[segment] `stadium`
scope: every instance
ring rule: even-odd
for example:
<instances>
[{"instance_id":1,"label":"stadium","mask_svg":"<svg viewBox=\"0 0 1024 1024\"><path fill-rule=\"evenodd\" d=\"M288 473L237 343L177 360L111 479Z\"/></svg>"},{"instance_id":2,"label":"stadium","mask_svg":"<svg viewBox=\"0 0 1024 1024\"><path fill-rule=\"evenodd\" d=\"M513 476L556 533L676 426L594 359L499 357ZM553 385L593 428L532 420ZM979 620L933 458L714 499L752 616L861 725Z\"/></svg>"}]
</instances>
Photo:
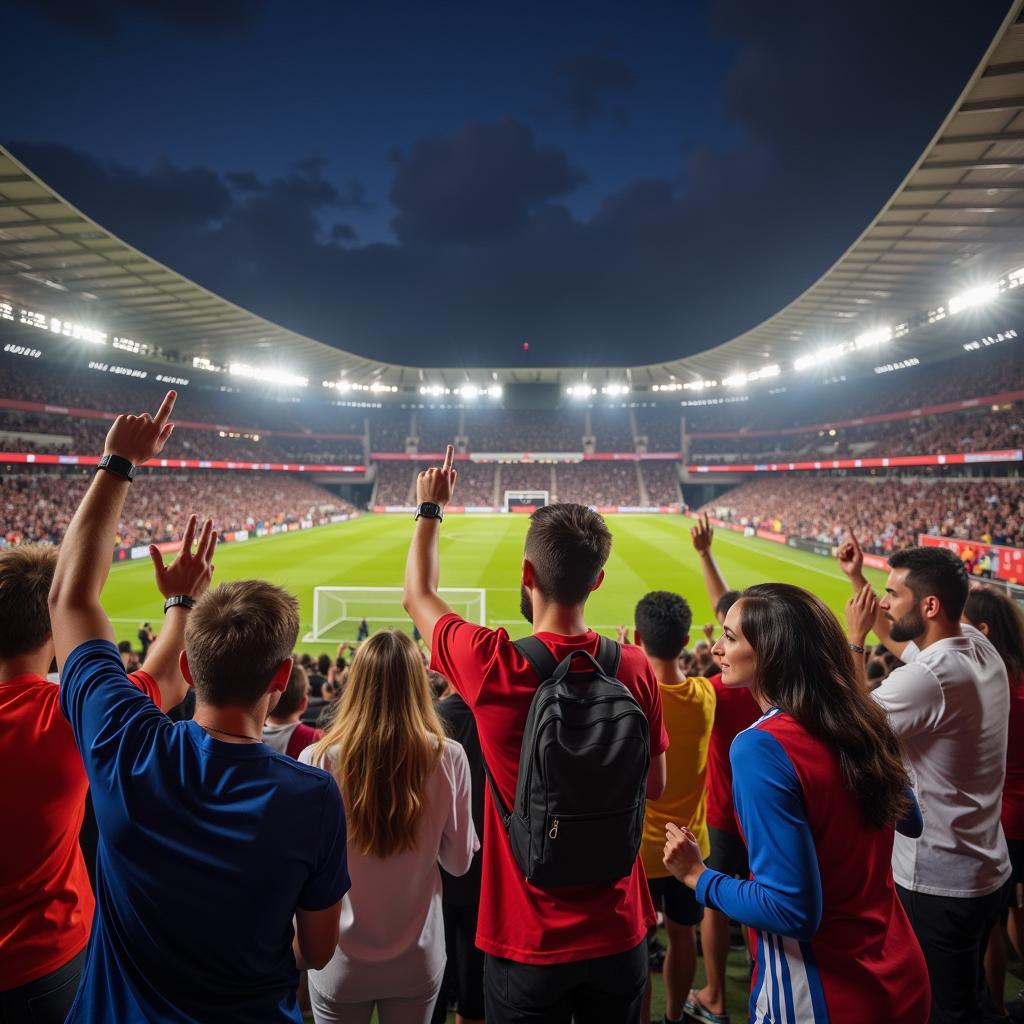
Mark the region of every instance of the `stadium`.
<instances>
[{"instance_id":1,"label":"stadium","mask_svg":"<svg viewBox=\"0 0 1024 1024\"><path fill-rule=\"evenodd\" d=\"M717 616L690 533L706 515L721 576L737 591L769 580L809 588L842 619L851 588L835 556L853 532L864 550L865 578L882 592L891 553L913 545L954 551L973 581L1024 602L1024 16L1017 0L935 135L874 218L809 288L766 320L721 344L667 362L597 366L410 366L381 361L298 333L230 302L125 242L68 201L11 151L0 146L0 549L61 541L96 472L107 433L119 413L155 412L167 390L177 391L173 433L162 452L140 469L126 499L102 601L117 639L135 647L141 624L163 620L163 596L154 586L150 544L172 558L192 513L212 517L219 533L214 583L267 579L299 598L299 654L328 655L378 629L414 629L402 603L419 473L440 464L452 444L457 477L440 536L440 596L466 620L521 636L528 630L520 611L523 548L532 512L555 503L581 503L604 516L614 539L604 582L587 603L587 626L613 639L632 624L636 601L649 590L682 593L693 607L694 641ZM729 1010L742 1020L746 964L734 949Z\"/></svg>"}]
</instances>

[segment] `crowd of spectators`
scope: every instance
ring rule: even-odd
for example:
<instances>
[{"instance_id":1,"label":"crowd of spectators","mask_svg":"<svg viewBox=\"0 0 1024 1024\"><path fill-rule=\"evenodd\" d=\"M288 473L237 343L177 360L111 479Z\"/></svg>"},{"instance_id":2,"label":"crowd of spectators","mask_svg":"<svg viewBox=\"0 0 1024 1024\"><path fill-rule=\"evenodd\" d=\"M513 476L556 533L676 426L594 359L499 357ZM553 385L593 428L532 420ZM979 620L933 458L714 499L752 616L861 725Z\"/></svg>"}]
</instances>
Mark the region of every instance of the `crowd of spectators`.
<instances>
[{"instance_id":1,"label":"crowd of spectators","mask_svg":"<svg viewBox=\"0 0 1024 1024\"><path fill-rule=\"evenodd\" d=\"M596 439L596 450L604 452L632 452L636 446L628 408L619 406L595 406L590 410L591 430Z\"/></svg>"},{"instance_id":2,"label":"crowd of spectators","mask_svg":"<svg viewBox=\"0 0 1024 1024\"><path fill-rule=\"evenodd\" d=\"M243 530L355 512L354 506L330 492L291 474L197 471L178 473L140 470L139 479L145 482L130 491L117 534L117 544L127 546L168 541L180 537L190 513L199 508L213 518L219 532ZM37 541L59 543L94 474L90 473L65 472L0 475L0 508L3 514L3 545Z\"/></svg>"},{"instance_id":3,"label":"crowd of spectators","mask_svg":"<svg viewBox=\"0 0 1024 1024\"><path fill-rule=\"evenodd\" d=\"M585 426L583 411L578 409L513 411L507 410L474 410L466 410L465 423L470 451L517 452L571 452L582 451Z\"/></svg>"},{"instance_id":4,"label":"crowd of spectators","mask_svg":"<svg viewBox=\"0 0 1024 1024\"><path fill-rule=\"evenodd\" d=\"M501 464L500 469L500 489L503 495L505 491L512 490L553 491L552 466L548 464Z\"/></svg>"},{"instance_id":5,"label":"crowd of spectators","mask_svg":"<svg viewBox=\"0 0 1024 1024\"><path fill-rule=\"evenodd\" d=\"M760 461L768 461L833 458L870 455L909 455L1000 450L1024 445L1024 414L1021 403L1010 403L997 409L985 408L962 412L911 418L896 421L773 436L739 436L724 438L693 438L690 447L690 461L699 464L728 462L739 456Z\"/></svg>"},{"instance_id":6,"label":"crowd of spectators","mask_svg":"<svg viewBox=\"0 0 1024 1024\"><path fill-rule=\"evenodd\" d=\"M837 545L845 528L853 527L866 551L881 554L916 544L920 533L1013 546L1024 546L1024 484L1019 477L963 480L941 480L914 478L813 477L794 473L774 474L743 484L707 503L702 509L724 520Z\"/></svg>"},{"instance_id":7,"label":"crowd of spectators","mask_svg":"<svg viewBox=\"0 0 1024 1024\"><path fill-rule=\"evenodd\" d=\"M453 443L459 433L460 419L460 410L453 408L443 408L423 407L415 411L415 433L418 438L418 451L426 453L436 453L445 451L446 445Z\"/></svg>"},{"instance_id":8,"label":"crowd of spectators","mask_svg":"<svg viewBox=\"0 0 1024 1024\"><path fill-rule=\"evenodd\" d=\"M642 504L636 462L592 461L568 464L559 464L556 468L556 492L552 497L553 501L606 506L620 505L633 506Z\"/></svg>"},{"instance_id":9,"label":"crowd of spectators","mask_svg":"<svg viewBox=\"0 0 1024 1024\"><path fill-rule=\"evenodd\" d=\"M649 461L640 463L649 502L653 505L663 505L680 504L680 492L678 467L676 463L667 461Z\"/></svg>"}]
</instances>

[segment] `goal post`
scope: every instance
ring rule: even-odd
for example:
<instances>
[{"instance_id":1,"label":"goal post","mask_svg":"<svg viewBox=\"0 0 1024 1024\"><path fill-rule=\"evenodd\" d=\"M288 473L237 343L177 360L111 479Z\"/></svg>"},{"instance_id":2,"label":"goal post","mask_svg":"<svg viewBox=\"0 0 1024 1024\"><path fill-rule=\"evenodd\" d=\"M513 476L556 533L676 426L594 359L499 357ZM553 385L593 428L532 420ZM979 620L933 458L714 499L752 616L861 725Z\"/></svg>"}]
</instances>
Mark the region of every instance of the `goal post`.
<instances>
[{"instance_id":1,"label":"goal post","mask_svg":"<svg viewBox=\"0 0 1024 1024\"><path fill-rule=\"evenodd\" d=\"M533 513L536 509L550 504L549 491L545 490L504 490L503 510L507 512L516 510Z\"/></svg>"},{"instance_id":2,"label":"goal post","mask_svg":"<svg viewBox=\"0 0 1024 1024\"><path fill-rule=\"evenodd\" d=\"M338 643L356 641L364 619L370 634L383 629L398 629L412 633L412 622L403 607L403 587L349 587L319 586L314 589L312 629L302 638L305 643L320 642ZM468 621L486 625L486 590L481 588L439 588L439 594L452 609Z\"/></svg>"}]
</instances>

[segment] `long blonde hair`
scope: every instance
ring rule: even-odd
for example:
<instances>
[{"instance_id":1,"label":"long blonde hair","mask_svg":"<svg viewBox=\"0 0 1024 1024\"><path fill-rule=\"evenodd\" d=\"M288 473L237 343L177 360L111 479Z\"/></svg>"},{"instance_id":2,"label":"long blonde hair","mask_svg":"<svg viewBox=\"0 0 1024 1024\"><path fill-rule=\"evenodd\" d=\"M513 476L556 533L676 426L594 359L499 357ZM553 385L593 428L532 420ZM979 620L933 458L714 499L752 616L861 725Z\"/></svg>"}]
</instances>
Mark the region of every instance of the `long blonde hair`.
<instances>
[{"instance_id":1,"label":"long blonde hair","mask_svg":"<svg viewBox=\"0 0 1024 1024\"><path fill-rule=\"evenodd\" d=\"M341 790L345 806L349 843L363 854L382 858L416 848L418 823L425 808L425 788L428 777L442 757L444 729L431 699L427 673L419 650L410 637L396 630L377 632L361 645L351 664L345 690L331 726L315 748L313 762L331 767Z\"/></svg>"}]
</instances>

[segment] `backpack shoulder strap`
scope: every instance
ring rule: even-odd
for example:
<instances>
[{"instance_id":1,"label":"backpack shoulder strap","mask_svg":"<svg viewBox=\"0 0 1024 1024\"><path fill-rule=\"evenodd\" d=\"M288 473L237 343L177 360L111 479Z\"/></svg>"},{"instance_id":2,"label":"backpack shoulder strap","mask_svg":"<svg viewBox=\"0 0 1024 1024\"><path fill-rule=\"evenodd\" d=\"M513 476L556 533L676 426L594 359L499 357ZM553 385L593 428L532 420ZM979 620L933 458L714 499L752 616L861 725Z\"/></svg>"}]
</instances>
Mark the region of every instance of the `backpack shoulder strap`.
<instances>
[{"instance_id":1,"label":"backpack shoulder strap","mask_svg":"<svg viewBox=\"0 0 1024 1024\"><path fill-rule=\"evenodd\" d=\"M621 645L607 637L600 635L596 658L606 676L616 679L621 659Z\"/></svg>"},{"instance_id":2,"label":"backpack shoulder strap","mask_svg":"<svg viewBox=\"0 0 1024 1024\"><path fill-rule=\"evenodd\" d=\"M514 645L519 652L529 663L542 683L551 678L558 667L558 663L546 645L535 636L531 635L514 641Z\"/></svg>"}]
</instances>

